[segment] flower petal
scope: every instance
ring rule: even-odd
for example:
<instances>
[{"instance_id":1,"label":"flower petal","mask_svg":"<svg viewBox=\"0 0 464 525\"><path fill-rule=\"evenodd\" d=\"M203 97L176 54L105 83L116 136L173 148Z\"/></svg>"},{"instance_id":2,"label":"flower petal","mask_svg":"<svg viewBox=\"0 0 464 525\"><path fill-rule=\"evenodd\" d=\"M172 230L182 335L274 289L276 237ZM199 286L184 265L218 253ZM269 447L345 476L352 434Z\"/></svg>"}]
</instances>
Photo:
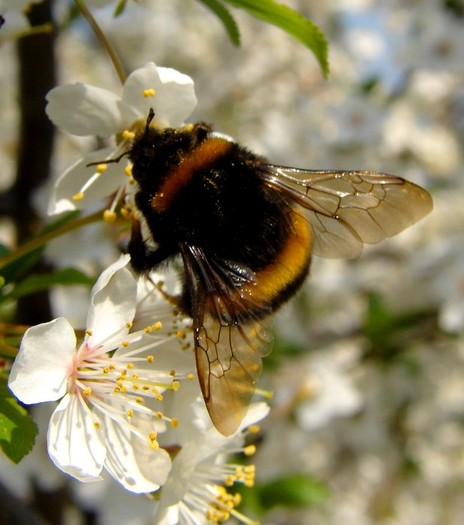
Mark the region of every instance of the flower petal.
<instances>
[{"instance_id":1,"label":"flower petal","mask_svg":"<svg viewBox=\"0 0 464 525\"><path fill-rule=\"evenodd\" d=\"M41 324L30 328L25 332L19 351L11 370L9 378L9 387L18 399L27 404L32 404L47 401L53 401L63 397L67 388L67 379L72 370L73 358L76 352L76 338L73 328L65 318L59 318L50 322Z\"/></svg>"},{"instance_id":2,"label":"flower petal","mask_svg":"<svg viewBox=\"0 0 464 525\"><path fill-rule=\"evenodd\" d=\"M47 114L54 124L72 134L82 136L90 135L107 136L122 131L121 100L119 96L105 89L78 83L58 86L50 91L46 96L48 103L46 109Z\"/></svg>"},{"instance_id":3,"label":"flower petal","mask_svg":"<svg viewBox=\"0 0 464 525\"><path fill-rule=\"evenodd\" d=\"M189 441L183 445L181 449L172 462L172 469L167 481L164 486L160 502L160 507L166 508L178 503L185 495L188 490L191 478L199 461L198 458L198 447L196 441Z\"/></svg>"},{"instance_id":4,"label":"flower petal","mask_svg":"<svg viewBox=\"0 0 464 525\"><path fill-rule=\"evenodd\" d=\"M194 90L194 83L190 77L170 68L157 67L153 62L149 62L142 68L136 70L127 78L123 90L122 99L125 104L133 109L138 116L147 117L150 108L154 109L157 121L165 126L177 127L181 125L193 111L197 102ZM147 90L154 89L154 96L144 96Z\"/></svg>"},{"instance_id":5,"label":"flower petal","mask_svg":"<svg viewBox=\"0 0 464 525\"><path fill-rule=\"evenodd\" d=\"M87 327L92 333L88 341L89 346L96 346L114 334L128 333L127 323L131 322L135 314L137 286L134 278L127 266L130 259L128 255L124 255L100 275L92 291L91 306L89 310L87 321Z\"/></svg>"},{"instance_id":6,"label":"flower petal","mask_svg":"<svg viewBox=\"0 0 464 525\"><path fill-rule=\"evenodd\" d=\"M105 435L108 445L105 467L111 475L129 491L137 493L146 493L158 490L161 484L165 482L171 467L171 460L168 453L162 449L154 450L149 447L147 438L146 446L139 438L133 438L128 428L121 423L117 424L112 420L106 418L104 426Z\"/></svg>"},{"instance_id":7,"label":"flower petal","mask_svg":"<svg viewBox=\"0 0 464 525\"><path fill-rule=\"evenodd\" d=\"M94 177L92 182L88 183L95 173L95 168L89 167L89 163L103 161L114 158L115 147L110 147L91 152L80 159L66 170L56 181L51 197L48 208L48 213L51 215L88 207L89 205L109 196L117 190L125 181L123 174L123 168L119 165L115 163L110 163L106 165L106 169L98 177ZM83 187L92 191L86 191L82 199L74 200L73 196L81 193Z\"/></svg>"},{"instance_id":8,"label":"flower petal","mask_svg":"<svg viewBox=\"0 0 464 525\"><path fill-rule=\"evenodd\" d=\"M49 456L58 468L81 481L96 481L101 479L100 475L106 455L106 448L102 440L102 433L99 422L78 395L67 394L62 400L54 412L50 421L47 439Z\"/></svg>"}]
</instances>

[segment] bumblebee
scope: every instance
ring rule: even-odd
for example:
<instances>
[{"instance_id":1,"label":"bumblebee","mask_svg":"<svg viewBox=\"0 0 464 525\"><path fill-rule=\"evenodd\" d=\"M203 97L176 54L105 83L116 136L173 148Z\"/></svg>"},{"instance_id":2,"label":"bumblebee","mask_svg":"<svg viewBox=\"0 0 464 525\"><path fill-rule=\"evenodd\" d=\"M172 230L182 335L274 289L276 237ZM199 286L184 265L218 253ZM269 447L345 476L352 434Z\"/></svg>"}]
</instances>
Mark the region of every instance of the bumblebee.
<instances>
[{"instance_id":1,"label":"bumblebee","mask_svg":"<svg viewBox=\"0 0 464 525\"><path fill-rule=\"evenodd\" d=\"M360 254L364 243L373 244L398 233L431 212L432 200L428 193L416 185L396 176L366 171L329 171L305 170L274 165L201 122L181 128L156 129L150 125L155 113L150 111L145 129L136 135L128 152L134 178L138 185L134 200L145 222L149 236L144 236L139 222L134 221L128 249L134 269L139 272L146 272L180 257L183 263L183 289L179 304L184 313L193 319L196 364L202 393L213 424L225 436L237 430L250 404L262 366L262 359L270 350L272 340L266 327L270 315L295 294L307 276L312 256L353 258Z\"/></svg>"}]
</instances>

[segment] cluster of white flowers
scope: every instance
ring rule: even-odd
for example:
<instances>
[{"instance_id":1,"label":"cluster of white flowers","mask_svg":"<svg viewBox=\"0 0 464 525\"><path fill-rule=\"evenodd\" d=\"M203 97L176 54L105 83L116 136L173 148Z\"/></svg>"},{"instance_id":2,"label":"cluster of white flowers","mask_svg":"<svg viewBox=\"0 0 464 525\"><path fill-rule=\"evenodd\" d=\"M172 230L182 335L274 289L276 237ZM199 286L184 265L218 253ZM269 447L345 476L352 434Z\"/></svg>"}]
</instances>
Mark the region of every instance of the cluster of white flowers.
<instances>
[{"instance_id":1,"label":"cluster of white flowers","mask_svg":"<svg viewBox=\"0 0 464 525\"><path fill-rule=\"evenodd\" d=\"M67 84L49 93L47 114L65 131L83 136L118 136L118 143L88 155L88 143L69 136L59 136L56 173L49 209L52 213L86 208L105 198L109 220L121 195L134 189L125 161L89 168L86 164L116 158L145 120L155 96L158 125L178 125L190 116L210 122L276 163L310 168L371 169L395 173L433 190L434 212L424 221L395 239L368 249L358 261L313 260L310 280L303 291L276 321L277 345L267 362L278 356L278 367L265 368L263 384L274 391L272 416L262 424L262 437L254 458L257 485L264 487L297 472L323 485L331 495L302 504L267 500L261 509L256 501L249 514L260 510L265 523L348 525L425 525L462 523L462 495L458 488L464 474L464 389L464 257L462 223L464 101L462 55L464 25L458 3L435 0L313 2L309 14L326 32L331 48L329 81L323 80L307 51L284 35L236 13L244 46L238 50L229 45L219 22L194 2L129 2L122 17L111 18L115 2L93 1L99 21L131 73L121 91L88 86L112 86L112 78L90 39L78 32L63 35L59 51L64 82L75 82L77 70L86 84ZM238 434L224 439L212 428L199 393L191 352L183 350L189 321L173 316L172 307L149 281L134 279L124 257L105 270L94 288L86 333L76 335L64 318L29 329L10 379L13 390L26 402L62 399L51 420L48 445L53 462L79 479L104 478L89 495L87 483L73 488L78 503L97 512L103 524L204 523L207 515L213 523L234 515L239 497L223 491L234 478L250 485L254 467L229 463L231 453L248 452L245 428L267 415L266 405L253 405ZM72 245L50 245L48 253L56 265L73 257L76 266L94 260L93 269L115 255L111 226L100 224L98 241L86 229ZM199 99L198 109L190 77L149 63L155 57L157 63L174 64L193 75ZM53 303L58 316L77 301L68 295ZM151 492L162 487L157 501L132 492ZM307 0L295 0L291 5L308 13ZM6 483L12 471L1 465L0 478ZM74 165L62 173L70 158L78 158ZM33 350L45 341L49 352ZM121 494L120 484L132 491Z\"/></svg>"},{"instance_id":2,"label":"cluster of white flowers","mask_svg":"<svg viewBox=\"0 0 464 525\"><path fill-rule=\"evenodd\" d=\"M180 285L172 274L154 274L135 277L130 268L130 256L124 255L102 272L92 290L85 331L78 335L69 321L63 317L29 328L25 334L9 376L9 388L26 405L60 400L50 419L47 436L48 454L57 467L77 480L85 482L103 480L106 471L129 492L148 494L162 490L162 497L151 505L154 522L159 524L223 522L232 514L238 516L239 495L228 492L236 482L252 486L255 467L230 463L230 456L240 453L251 455L255 448L245 444L245 433L268 413L266 403L254 403L237 431L230 437L221 436L211 423L196 380L191 322L179 314L177 306L165 294L180 292ZM104 159L113 159L128 148L135 131L144 125L150 108L156 103L156 126L179 126L193 110L196 102L192 79L170 68L159 68L152 61L129 75L120 96L100 88L79 84L58 86L48 94L47 114L55 124L76 135L122 136L121 143L85 156L57 179L50 201L49 214L55 214L91 205L113 195L114 203L132 192L129 164L104 164ZM103 161L96 169L87 165L96 159ZM115 212L110 208L104 213L107 218Z\"/></svg>"}]
</instances>

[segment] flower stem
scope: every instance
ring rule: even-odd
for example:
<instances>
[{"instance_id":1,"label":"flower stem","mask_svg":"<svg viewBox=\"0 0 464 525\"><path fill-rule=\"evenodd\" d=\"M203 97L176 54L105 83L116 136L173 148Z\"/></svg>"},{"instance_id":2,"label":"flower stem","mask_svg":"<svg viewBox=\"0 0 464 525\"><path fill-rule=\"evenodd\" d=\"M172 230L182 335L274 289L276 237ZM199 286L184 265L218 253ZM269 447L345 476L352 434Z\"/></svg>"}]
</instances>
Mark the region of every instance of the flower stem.
<instances>
[{"instance_id":1,"label":"flower stem","mask_svg":"<svg viewBox=\"0 0 464 525\"><path fill-rule=\"evenodd\" d=\"M90 215L85 216L64 224L63 225L36 237L18 247L17 249L0 258L0 268L5 266L34 250L41 247L50 241L64 234L91 223L97 222L102 220L104 210L100 210Z\"/></svg>"},{"instance_id":2,"label":"flower stem","mask_svg":"<svg viewBox=\"0 0 464 525\"><path fill-rule=\"evenodd\" d=\"M78 8L87 21L90 27L91 27L102 46L106 51L112 63L121 83L124 84L127 76L121 61L118 56L115 50L109 41L86 5L84 0L74 0Z\"/></svg>"}]
</instances>

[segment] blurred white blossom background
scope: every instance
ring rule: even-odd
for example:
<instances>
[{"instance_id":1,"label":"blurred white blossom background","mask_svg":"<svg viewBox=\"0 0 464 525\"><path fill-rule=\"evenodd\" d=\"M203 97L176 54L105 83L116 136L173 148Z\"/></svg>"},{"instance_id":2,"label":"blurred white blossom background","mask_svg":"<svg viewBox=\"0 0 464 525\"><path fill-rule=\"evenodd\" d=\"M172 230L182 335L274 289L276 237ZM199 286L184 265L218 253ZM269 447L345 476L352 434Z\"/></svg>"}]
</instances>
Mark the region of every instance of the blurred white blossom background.
<instances>
[{"instance_id":1,"label":"blurred white blossom background","mask_svg":"<svg viewBox=\"0 0 464 525\"><path fill-rule=\"evenodd\" d=\"M287 0L287 4L307 15L323 29L330 44L330 78L325 80L311 54L283 32L234 11L242 34L242 47L232 47L219 21L197 2L182 0L129 2L123 15L113 19L113 2L88 2L129 72L150 61L180 70L194 78L198 104L191 120L204 120L277 164L309 168L368 169L396 174L426 187L434 197L434 210L425 220L397 237L365 250L357 261L313 260L310 278L301 293L276 317L276 347L265 363L262 386L274 392L271 414L262 424L262 439L255 456L257 490L243 495L246 512L268 525L330 524L361 525L460 525L464 511L464 179L463 167L464 115L464 5L460 0L354 1ZM74 503L64 523L116 524L151 524L150 502L108 482L100 486L72 485ZM114 90L119 82L109 62L84 24L77 21L60 34L57 47L59 83L79 81ZM8 189L14 170L16 113L14 41L5 37L0 46L1 74L0 185ZM20 497L31 497L34 483L44 490L69 483L46 465L40 445L17 467L2 461L0 480ZM110 242L105 243L107 224L97 224L67 238L82 249L72 255L74 266L98 273L117 257ZM53 172L57 178L73 161L97 146L91 140L60 134L55 148ZM88 293L65 288L53 292L53 314L80 321L86 317ZM301 501L283 499L278 506L259 488L304 476L306 492ZM50 244L48 255L55 265L69 265L69 248L61 241ZM44 216L50 185L36 192L36 206ZM64 1L55 0L56 18L61 21L70 7ZM7 220L0 229L1 242L11 243Z\"/></svg>"}]
</instances>

